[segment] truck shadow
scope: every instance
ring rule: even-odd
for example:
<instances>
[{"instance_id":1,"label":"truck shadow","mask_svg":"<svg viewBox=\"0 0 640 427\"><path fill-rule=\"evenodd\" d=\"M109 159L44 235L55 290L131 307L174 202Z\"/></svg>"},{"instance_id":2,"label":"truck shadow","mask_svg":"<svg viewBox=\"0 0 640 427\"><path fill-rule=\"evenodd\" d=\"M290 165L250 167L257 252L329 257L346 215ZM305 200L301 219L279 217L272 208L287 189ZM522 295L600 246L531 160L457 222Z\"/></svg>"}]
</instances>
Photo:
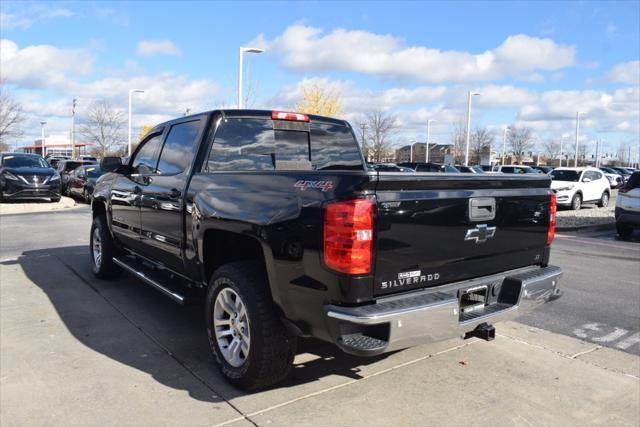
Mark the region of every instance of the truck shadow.
<instances>
[{"instance_id":1,"label":"truck shadow","mask_svg":"<svg viewBox=\"0 0 640 427\"><path fill-rule=\"evenodd\" d=\"M67 329L83 345L116 361L144 372L166 386L186 391L195 399L212 402L230 399L247 394L229 385L219 372L210 351L204 325L204 307L202 299L183 307L174 303L139 281L124 274L118 279L107 281L96 279L91 270L87 246L74 246L24 252L17 260L5 261L2 265L19 264L29 281L45 293ZM294 387L317 381L326 376L335 375L356 379L361 378L360 367L374 363L386 357L361 358L347 355L331 344L311 339L300 339L298 347L298 355L290 376L286 381L265 391ZM114 319L113 325L105 322L104 314Z\"/></svg>"}]
</instances>

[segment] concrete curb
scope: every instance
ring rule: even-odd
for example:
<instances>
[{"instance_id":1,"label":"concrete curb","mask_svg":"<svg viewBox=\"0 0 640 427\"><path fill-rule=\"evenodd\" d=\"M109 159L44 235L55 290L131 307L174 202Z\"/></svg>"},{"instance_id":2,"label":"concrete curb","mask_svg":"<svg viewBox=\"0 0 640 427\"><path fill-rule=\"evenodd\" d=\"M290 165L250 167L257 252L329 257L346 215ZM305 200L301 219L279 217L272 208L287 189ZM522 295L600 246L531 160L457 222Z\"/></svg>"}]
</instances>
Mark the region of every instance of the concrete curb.
<instances>
[{"instance_id":1,"label":"concrete curb","mask_svg":"<svg viewBox=\"0 0 640 427\"><path fill-rule=\"evenodd\" d=\"M558 227L555 230L561 232L566 231L596 231L615 230L615 222L612 223L588 225Z\"/></svg>"},{"instance_id":2,"label":"concrete curb","mask_svg":"<svg viewBox=\"0 0 640 427\"><path fill-rule=\"evenodd\" d=\"M38 203L33 202L31 203L6 203L0 204L0 215L8 215L34 213L47 212L70 209L78 206L73 198L66 197L62 197L60 201L56 203L48 203L44 202Z\"/></svg>"}]
</instances>

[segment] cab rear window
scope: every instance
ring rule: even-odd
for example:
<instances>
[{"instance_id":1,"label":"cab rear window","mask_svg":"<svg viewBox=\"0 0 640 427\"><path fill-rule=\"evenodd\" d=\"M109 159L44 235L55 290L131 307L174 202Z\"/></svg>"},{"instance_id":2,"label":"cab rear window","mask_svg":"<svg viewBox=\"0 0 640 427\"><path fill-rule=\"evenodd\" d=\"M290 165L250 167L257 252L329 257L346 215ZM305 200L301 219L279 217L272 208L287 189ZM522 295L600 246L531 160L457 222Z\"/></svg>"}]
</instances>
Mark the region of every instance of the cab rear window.
<instances>
[{"instance_id":1,"label":"cab rear window","mask_svg":"<svg viewBox=\"0 0 640 427\"><path fill-rule=\"evenodd\" d=\"M231 118L222 124L215 137L206 167L207 171L252 171L277 170L363 170L362 160L355 140L349 127L343 125L325 122L298 123L286 123L265 118Z\"/></svg>"}]
</instances>

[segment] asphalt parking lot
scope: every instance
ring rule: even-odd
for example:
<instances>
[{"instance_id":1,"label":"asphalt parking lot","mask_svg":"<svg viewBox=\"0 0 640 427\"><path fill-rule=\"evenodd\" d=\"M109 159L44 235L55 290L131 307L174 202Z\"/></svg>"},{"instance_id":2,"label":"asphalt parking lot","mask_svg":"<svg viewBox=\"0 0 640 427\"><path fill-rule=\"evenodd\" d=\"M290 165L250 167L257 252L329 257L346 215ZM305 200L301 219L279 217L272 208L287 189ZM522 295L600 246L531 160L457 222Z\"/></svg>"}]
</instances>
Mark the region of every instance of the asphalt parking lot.
<instances>
[{"instance_id":1,"label":"asphalt parking lot","mask_svg":"<svg viewBox=\"0 0 640 427\"><path fill-rule=\"evenodd\" d=\"M637 425L640 411L640 236L622 243L610 232L560 234L555 242L552 261L564 269L564 297L516 321L496 325L499 336L493 342L453 340L366 360L344 355L331 346L317 341L302 342L291 378L280 386L249 395L230 387L218 373L210 355L199 305L180 307L127 275L115 281L97 281L91 274L87 248L90 213L87 207L47 214L0 216L0 423L4 426L53 424L76 425L436 425L484 424L505 425Z\"/></svg>"}]
</instances>

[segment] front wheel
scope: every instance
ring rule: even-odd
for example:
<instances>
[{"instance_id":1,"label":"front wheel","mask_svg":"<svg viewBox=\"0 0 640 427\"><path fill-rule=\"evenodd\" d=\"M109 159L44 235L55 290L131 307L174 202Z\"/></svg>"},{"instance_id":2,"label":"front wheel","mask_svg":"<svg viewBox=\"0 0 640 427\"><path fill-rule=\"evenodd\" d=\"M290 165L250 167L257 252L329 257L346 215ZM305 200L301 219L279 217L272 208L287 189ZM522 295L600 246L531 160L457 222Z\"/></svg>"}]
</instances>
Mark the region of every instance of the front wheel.
<instances>
[{"instance_id":1,"label":"front wheel","mask_svg":"<svg viewBox=\"0 0 640 427\"><path fill-rule=\"evenodd\" d=\"M574 210L578 210L581 208L582 202L582 198L581 194L577 193L573 196L573 198L571 204L571 208Z\"/></svg>"},{"instance_id":2,"label":"front wheel","mask_svg":"<svg viewBox=\"0 0 640 427\"><path fill-rule=\"evenodd\" d=\"M222 373L230 383L241 389L250 390L267 387L283 380L288 374L292 366L296 350L297 338L285 326L280 319L271 296L265 270L261 263L246 261L229 263L221 267L212 276L207 293L206 304L206 324L210 347Z\"/></svg>"},{"instance_id":3,"label":"front wheel","mask_svg":"<svg viewBox=\"0 0 640 427\"><path fill-rule=\"evenodd\" d=\"M626 238L630 237L633 232L633 227L630 226L625 224L617 223L616 224L616 230L618 235L622 238Z\"/></svg>"},{"instance_id":4,"label":"front wheel","mask_svg":"<svg viewBox=\"0 0 640 427\"><path fill-rule=\"evenodd\" d=\"M598 206L601 207L607 207L610 199L609 193L608 191L604 191L598 203Z\"/></svg>"},{"instance_id":5,"label":"front wheel","mask_svg":"<svg viewBox=\"0 0 640 427\"><path fill-rule=\"evenodd\" d=\"M107 226L106 220L104 215L99 215L94 218L90 233L90 253L92 264L92 269L95 276L102 279L106 279L116 277L121 271L119 267L114 263L113 259L116 254L116 248Z\"/></svg>"}]
</instances>

